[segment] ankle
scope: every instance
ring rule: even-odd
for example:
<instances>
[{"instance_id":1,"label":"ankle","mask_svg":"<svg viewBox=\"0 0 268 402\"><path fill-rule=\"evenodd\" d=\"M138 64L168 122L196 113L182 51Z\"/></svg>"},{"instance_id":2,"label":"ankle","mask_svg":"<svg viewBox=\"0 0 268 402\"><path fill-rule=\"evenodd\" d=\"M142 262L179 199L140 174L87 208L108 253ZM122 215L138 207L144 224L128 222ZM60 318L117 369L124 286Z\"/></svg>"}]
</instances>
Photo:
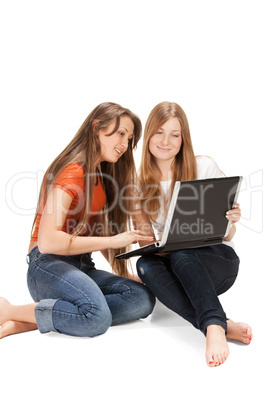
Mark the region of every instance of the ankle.
<instances>
[{"instance_id":1,"label":"ankle","mask_svg":"<svg viewBox=\"0 0 268 402\"><path fill-rule=\"evenodd\" d=\"M206 329L206 335L208 336L217 334L221 334L225 336L225 330L223 326L216 324L210 324L212 325L208 325Z\"/></svg>"}]
</instances>

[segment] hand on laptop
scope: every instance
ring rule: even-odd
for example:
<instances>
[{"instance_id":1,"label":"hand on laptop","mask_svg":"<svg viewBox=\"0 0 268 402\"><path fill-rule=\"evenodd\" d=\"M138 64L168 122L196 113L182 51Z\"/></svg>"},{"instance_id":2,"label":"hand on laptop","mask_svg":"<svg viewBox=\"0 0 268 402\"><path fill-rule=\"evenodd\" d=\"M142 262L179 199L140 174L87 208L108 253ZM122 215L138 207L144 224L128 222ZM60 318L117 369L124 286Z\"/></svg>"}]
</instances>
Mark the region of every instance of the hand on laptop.
<instances>
[{"instance_id":1,"label":"hand on laptop","mask_svg":"<svg viewBox=\"0 0 268 402\"><path fill-rule=\"evenodd\" d=\"M142 241L152 242L154 238L150 236L145 235L143 231L137 230L133 230L125 232L111 237L110 240L110 247L114 249L115 249L128 246L128 245L136 243Z\"/></svg>"},{"instance_id":2,"label":"hand on laptop","mask_svg":"<svg viewBox=\"0 0 268 402\"><path fill-rule=\"evenodd\" d=\"M226 217L232 224L236 223L240 220L241 214L240 204L236 203L238 204L235 204L234 208L226 212Z\"/></svg>"}]
</instances>

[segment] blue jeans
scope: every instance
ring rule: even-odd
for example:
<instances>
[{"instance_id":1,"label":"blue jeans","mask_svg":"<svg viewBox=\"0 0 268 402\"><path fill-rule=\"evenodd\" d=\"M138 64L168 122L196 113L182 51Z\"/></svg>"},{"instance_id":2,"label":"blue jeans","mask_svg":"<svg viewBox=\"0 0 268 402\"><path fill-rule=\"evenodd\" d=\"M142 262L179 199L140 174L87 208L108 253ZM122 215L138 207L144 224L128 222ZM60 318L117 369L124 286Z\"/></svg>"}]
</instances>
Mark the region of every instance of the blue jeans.
<instances>
[{"instance_id":1,"label":"blue jeans","mask_svg":"<svg viewBox=\"0 0 268 402\"><path fill-rule=\"evenodd\" d=\"M105 333L111 325L124 323L146 317L152 312L156 299L144 285L135 281L114 275L106 271L97 270L89 254L85 254L73 256L62 256L50 254L41 254L36 246L27 257L29 265L27 279L28 287L33 300L38 303L35 309L35 313L38 329L43 333L54 331L74 336L86 336L91 337Z\"/></svg>"},{"instance_id":2,"label":"blue jeans","mask_svg":"<svg viewBox=\"0 0 268 402\"><path fill-rule=\"evenodd\" d=\"M238 273L239 259L235 252L231 247L224 245L212 246L187 250L174 251L166 256L149 255L141 257L137 262L137 267L138 275L156 297L169 308L191 323L205 334L207 326L212 324L221 325L227 332L227 319L217 295L224 293L233 285Z\"/></svg>"}]
</instances>

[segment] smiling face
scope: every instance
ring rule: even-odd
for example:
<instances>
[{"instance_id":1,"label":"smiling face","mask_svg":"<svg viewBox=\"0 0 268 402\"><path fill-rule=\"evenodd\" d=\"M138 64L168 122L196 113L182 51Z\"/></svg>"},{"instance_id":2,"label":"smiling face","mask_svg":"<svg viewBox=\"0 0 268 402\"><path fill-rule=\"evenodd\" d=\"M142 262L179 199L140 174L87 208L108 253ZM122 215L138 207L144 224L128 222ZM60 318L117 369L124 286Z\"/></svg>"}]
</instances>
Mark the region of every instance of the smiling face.
<instances>
[{"instance_id":1,"label":"smiling face","mask_svg":"<svg viewBox=\"0 0 268 402\"><path fill-rule=\"evenodd\" d=\"M172 163L175 157L181 149L182 141L182 135L181 124L177 118L171 118L164 123L160 127L155 134L153 134L149 141L149 150L154 157L155 157L156 163L161 163L161 161L164 161Z\"/></svg>"},{"instance_id":2,"label":"smiling face","mask_svg":"<svg viewBox=\"0 0 268 402\"><path fill-rule=\"evenodd\" d=\"M108 162L113 163L117 162L118 160L128 148L129 141L133 136L134 128L134 124L131 118L125 115L120 117L120 123L118 129L114 134L110 134L115 127L115 123L111 123L105 130L99 130L98 135L99 141L101 148L100 154L96 163L97 164L104 161Z\"/></svg>"}]
</instances>

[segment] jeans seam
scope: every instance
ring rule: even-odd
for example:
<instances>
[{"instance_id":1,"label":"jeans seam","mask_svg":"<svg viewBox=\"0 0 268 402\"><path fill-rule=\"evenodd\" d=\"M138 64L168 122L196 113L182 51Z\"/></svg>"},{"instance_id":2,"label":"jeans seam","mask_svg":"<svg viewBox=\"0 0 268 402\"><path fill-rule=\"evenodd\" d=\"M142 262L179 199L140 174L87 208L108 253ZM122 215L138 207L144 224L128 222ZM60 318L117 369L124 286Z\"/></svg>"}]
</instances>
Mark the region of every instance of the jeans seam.
<instances>
[{"instance_id":1,"label":"jeans seam","mask_svg":"<svg viewBox=\"0 0 268 402\"><path fill-rule=\"evenodd\" d=\"M115 293L120 294L122 295L127 292L129 293L131 291L130 287L124 284L119 284L116 286L120 286L118 287L123 288L124 286L125 290L124 288L123 292L118 292L118 291ZM101 289L102 291L109 290L110 287L111 289L111 285L109 286L105 286L101 287ZM110 293L108 294L112 294L114 293Z\"/></svg>"},{"instance_id":2,"label":"jeans seam","mask_svg":"<svg viewBox=\"0 0 268 402\"><path fill-rule=\"evenodd\" d=\"M31 281L32 285L33 285L35 297L34 300L36 303L38 299L37 296L36 282L32 277L29 272L27 274L30 281Z\"/></svg>"},{"instance_id":3,"label":"jeans seam","mask_svg":"<svg viewBox=\"0 0 268 402\"><path fill-rule=\"evenodd\" d=\"M232 259L217 255L217 256L215 257L220 258L224 260L229 262L230 263L236 263L240 261L240 260L239 258L235 259ZM202 254L207 256L214 257L210 255L212 254L208 254L204 253L205 254Z\"/></svg>"},{"instance_id":4,"label":"jeans seam","mask_svg":"<svg viewBox=\"0 0 268 402\"><path fill-rule=\"evenodd\" d=\"M77 314L69 312L63 311L57 308L58 309L54 312L57 314L57 313L64 314L68 316L78 317L82 314L77 313ZM87 313L82 315L85 315L86 317L92 313L90 312ZM94 317L97 318L98 320L98 317Z\"/></svg>"},{"instance_id":5,"label":"jeans seam","mask_svg":"<svg viewBox=\"0 0 268 402\"><path fill-rule=\"evenodd\" d=\"M235 283L235 281L237 277L238 276L230 276L232 277L228 277L223 280L219 286L218 285L216 289L215 287L216 292L218 293L218 292L226 282L230 280L234 280Z\"/></svg>"},{"instance_id":6,"label":"jeans seam","mask_svg":"<svg viewBox=\"0 0 268 402\"><path fill-rule=\"evenodd\" d=\"M238 258L233 259L219 255L215 255L216 256L215 257L220 258L224 260L232 263L234 262L238 262L241 260ZM200 257L204 256L214 257L215 256L213 255L209 253L205 253L205 252L200 256L198 254L198 258L202 258ZM186 257L183 259L187 259L190 257Z\"/></svg>"}]
</instances>

